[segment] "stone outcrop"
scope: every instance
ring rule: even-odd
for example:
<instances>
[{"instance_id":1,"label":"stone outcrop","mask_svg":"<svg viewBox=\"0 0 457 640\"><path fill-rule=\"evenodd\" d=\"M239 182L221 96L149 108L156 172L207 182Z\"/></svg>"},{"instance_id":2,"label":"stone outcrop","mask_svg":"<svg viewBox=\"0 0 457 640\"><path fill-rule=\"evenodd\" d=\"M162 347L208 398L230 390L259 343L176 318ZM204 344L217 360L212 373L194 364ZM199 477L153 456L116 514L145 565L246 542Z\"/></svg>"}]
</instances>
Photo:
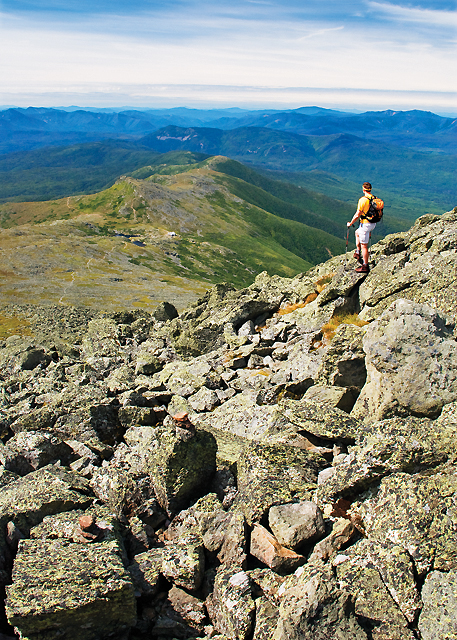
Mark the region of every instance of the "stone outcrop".
<instances>
[{"instance_id":1,"label":"stone outcrop","mask_svg":"<svg viewBox=\"0 0 457 640\"><path fill-rule=\"evenodd\" d=\"M211 638L222 640L327 640L425 640L456 636L457 498L457 212L423 217L407 232L388 236L372 248L370 273L357 275L341 255L292 279L260 274L251 286L237 292L230 284L213 287L191 308L179 316L172 305L163 304L153 315L140 311L104 315L83 309L7 307L4 314L24 314L30 321L30 336L11 336L0 343L0 590L7 607L0 619L0 635L33 640L90 639L149 640Z\"/></svg>"}]
</instances>

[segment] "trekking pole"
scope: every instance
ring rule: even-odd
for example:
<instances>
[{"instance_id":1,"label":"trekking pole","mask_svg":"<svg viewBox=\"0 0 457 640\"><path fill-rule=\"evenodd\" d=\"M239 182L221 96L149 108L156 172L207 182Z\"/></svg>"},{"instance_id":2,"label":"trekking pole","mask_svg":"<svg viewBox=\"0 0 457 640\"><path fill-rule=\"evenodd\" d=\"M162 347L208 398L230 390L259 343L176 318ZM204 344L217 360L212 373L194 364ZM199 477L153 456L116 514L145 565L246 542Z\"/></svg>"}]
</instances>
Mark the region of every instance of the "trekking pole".
<instances>
[{"instance_id":1,"label":"trekking pole","mask_svg":"<svg viewBox=\"0 0 457 640\"><path fill-rule=\"evenodd\" d=\"M347 255L349 239L349 235L350 227L347 227L346 244L345 255L344 264L344 268L346 271L347 261Z\"/></svg>"}]
</instances>

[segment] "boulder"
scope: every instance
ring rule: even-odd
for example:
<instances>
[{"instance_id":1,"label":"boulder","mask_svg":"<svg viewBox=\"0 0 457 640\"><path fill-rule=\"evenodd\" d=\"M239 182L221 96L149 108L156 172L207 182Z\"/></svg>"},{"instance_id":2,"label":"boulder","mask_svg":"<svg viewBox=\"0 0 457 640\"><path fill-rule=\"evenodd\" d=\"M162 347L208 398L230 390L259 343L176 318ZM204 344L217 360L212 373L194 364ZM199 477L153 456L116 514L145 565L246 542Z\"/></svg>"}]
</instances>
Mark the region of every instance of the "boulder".
<instances>
[{"instance_id":1,"label":"boulder","mask_svg":"<svg viewBox=\"0 0 457 640\"><path fill-rule=\"evenodd\" d=\"M340 387L355 388L360 391L366 381L365 354L362 341L366 328L348 324L340 324L337 328L334 336L328 348L322 357L322 361L316 375L316 383Z\"/></svg>"},{"instance_id":2,"label":"boulder","mask_svg":"<svg viewBox=\"0 0 457 640\"><path fill-rule=\"evenodd\" d=\"M205 559L203 547L201 539L197 538L189 538L177 544L169 541L162 550L163 555L162 557L161 572L165 577L176 585L190 591L194 591L198 589L202 582L205 565Z\"/></svg>"},{"instance_id":3,"label":"boulder","mask_svg":"<svg viewBox=\"0 0 457 640\"><path fill-rule=\"evenodd\" d=\"M354 602L354 613L361 618L370 621L374 628L373 633L373 638L397 640L413 640L415 636L408 628L408 622L399 609L385 585L379 572L367 556L350 554L341 557L336 569L337 580L340 587L351 594Z\"/></svg>"},{"instance_id":4,"label":"boulder","mask_svg":"<svg viewBox=\"0 0 457 640\"><path fill-rule=\"evenodd\" d=\"M60 638L65 634L75 640L97 640L106 635L107 629L121 638L136 622L136 606L132 582L122 563L117 542L99 543L82 546L76 543L41 540L22 540L14 565L11 585L7 587L6 613L9 622L24 638L40 640L44 637L50 640Z\"/></svg>"},{"instance_id":5,"label":"boulder","mask_svg":"<svg viewBox=\"0 0 457 640\"><path fill-rule=\"evenodd\" d=\"M419 619L418 626L423 640L436 640L438 630L441 638L453 638L457 637L457 573L455 570L448 573L444 573L437 571L433 571L426 577L422 591L423 608Z\"/></svg>"},{"instance_id":6,"label":"boulder","mask_svg":"<svg viewBox=\"0 0 457 640\"><path fill-rule=\"evenodd\" d=\"M251 636L254 625L255 603L252 597L249 576L243 571L237 572L230 568L223 568L218 571L215 580L213 594L207 598L206 603L208 613L213 624L217 630L232 640L246 640Z\"/></svg>"},{"instance_id":7,"label":"boulder","mask_svg":"<svg viewBox=\"0 0 457 640\"><path fill-rule=\"evenodd\" d=\"M160 504L170 516L184 508L191 499L199 497L199 494L210 481L216 470L216 442L213 436L208 432L201 430L194 432L179 433L180 430L172 426L158 429L157 446L151 453L151 476L154 489L157 499Z\"/></svg>"},{"instance_id":8,"label":"boulder","mask_svg":"<svg viewBox=\"0 0 457 640\"><path fill-rule=\"evenodd\" d=\"M325 526L322 512L314 502L306 501L305 502L284 504L274 506L270 508L268 518L270 527L279 543L292 549L297 549L305 543L313 542L324 536L325 532Z\"/></svg>"},{"instance_id":9,"label":"boulder","mask_svg":"<svg viewBox=\"0 0 457 640\"><path fill-rule=\"evenodd\" d=\"M11 455L15 455L15 459L17 464L16 468L11 468L11 462L7 465L3 463L9 470L14 471L22 475L47 465L51 463L59 461L68 465L75 456L72 448L58 437L51 433L40 431L26 431L17 434L9 440L6 448L10 453L10 461ZM3 454L0 450L0 461Z\"/></svg>"},{"instance_id":10,"label":"boulder","mask_svg":"<svg viewBox=\"0 0 457 640\"><path fill-rule=\"evenodd\" d=\"M160 547L155 549L151 549L135 556L128 568L135 590L135 594L137 597L141 596L147 599L153 598L159 590L159 584L164 553Z\"/></svg>"},{"instance_id":11,"label":"boulder","mask_svg":"<svg viewBox=\"0 0 457 640\"><path fill-rule=\"evenodd\" d=\"M0 495L0 523L3 528L10 519L21 529L25 531L41 522L45 516L59 513L73 509L84 508L90 505L92 498L88 495L90 491L87 481L72 474L63 472L54 466L50 465L29 473L23 478L19 478L2 487Z\"/></svg>"},{"instance_id":12,"label":"boulder","mask_svg":"<svg viewBox=\"0 0 457 640\"><path fill-rule=\"evenodd\" d=\"M261 525L255 523L251 535L250 554L274 571L280 574L284 574L291 573L300 566L305 563L305 558L293 551L281 545L275 537Z\"/></svg>"},{"instance_id":13,"label":"boulder","mask_svg":"<svg viewBox=\"0 0 457 640\"><path fill-rule=\"evenodd\" d=\"M280 589L281 603L279 610L279 616L276 628L271 635L272 640L326 640L330 638L337 638L343 640L367 640L368 636L359 624L353 612L351 596L346 592L340 589L330 566L326 565L307 565L297 570L296 574L288 578Z\"/></svg>"},{"instance_id":14,"label":"boulder","mask_svg":"<svg viewBox=\"0 0 457 640\"><path fill-rule=\"evenodd\" d=\"M396 415L411 415L431 417L438 416L443 406L457 399L457 345L453 335L454 323L427 305L400 299L395 302L374 322L367 328L363 341L366 357L367 381L352 411L352 415L361 419L366 416L371 420L378 420Z\"/></svg>"},{"instance_id":15,"label":"boulder","mask_svg":"<svg viewBox=\"0 0 457 640\"><path fill-rule=\"evenodd\" d=\"M389 608L392 606L384 591L384 586L401 613L409 623L414 623L422 606L413 560L409 554L401 546L388 542L373 542L367 539L360 539L353 545L333 558L333 565L338 576L348 577L350 573L352 581L356 575L366 572L378 572L383 584L382 593L382 598ZM398 618L398 612L391 617L401 621L401 627L405 624L403 620ZM379 586L380 582L376 575L375 580Z\"/></svg>"},{"instance_id":16,"label":"boulder","mask_svg":"<svg viewBox=\"0 0 457 640\"><path fill-rule=\"evenodd\" d=\"M279 611L278 607L272 603L269 599L264 596L262 596L255 600L256 609L255 614L255 628L253 638L253 640L271 640L271 636L272 630L276 625L278 617Z\"/></svg>"},{"instance_id":17,"label":"boulder","mask_svg":"<svg viewBox=\"0 0 457 640\"><path fill-rule=\"evenodd\" d=\"M366 426L365 434L359 438L360 445L351 448L350 454L345 456L344 460L335 467L332 474L319 484L317 498L319 504L331 502L341 497L352 497L374 485L382 478L390 474L398 472L416 473L425 469L431 469L453 458L455 454L455 440L457 436L457 423L446 419L446 413L437 420L413 417L388 419Z\"/></svg>"},{"instance_id":18,"label":"boulder","mask_svg":"<svg viewBox=\"0 0 457 640\"><path fill-rule=\"evenodd\" d=\"M205 548L209 551L217 554L217 558L220 563L232 567L236 566L245 569L247 562L247 556L246 552L247 544L247 535L244 515L240 513L226 513L221 511L210 520L211 524L203 531L203 541ZM201 520L200 522L201 529L203 529Z\"/></svg>"},{"instance_id":19,"label":"boulder","mask_svg":"<svg viewBox=\"0 0 457 640\"><path fill-rule=\"evenodd\" d=\"M348 388L323 385L313 385L305 392L304 399L319 405L327 404L328 405L344 411L350 414L358 395Z\"/></svg>"},{"instance_id":20,"label":"boulder","mask_svg":"<svg viewBox=\"0 0 457 640\"><path fill-rule=\"evenodd\" d=\"M166 322L173 319L178 317L178 313L176 307L172 304L166 301L163 301L157 306L152 315L156 321L162 322Z\"/></svg>"},{"instance_id":21,"label":"boulder","mask_svg":"<svg viewBox=\"0 0 457 640\"><path fill-rule=\"evenodd\" d=\"M386 237L374 250L376 265L371 271L368 277L360 287L359 296L362 309L360 316L367 321L377 318L397 299L406 298L414 302L430 304L431 300L435 309L446 314L455 312L455 300L457 296L457 278L455 268L455 236L457 229L456 213L450 212L434 220L426 216L419 218L409 232Z\"/></svg>"},{"instance_id":22,"label":"boulder","mask_svg":"<svg viewBox=\"0 0 457 640\"><path fill-rule=\"evenodd\" d=\"M409 553L414 562L418 575L423 576L433 568L439 571L448 571L457 569L457 542L453 533L457 523L457 511L454 503L457 492L457 476L453 467L447 473L443 472L429 475L397 473L383 479L371 497L360 504L358 511L365 531L370 540L379 543L390 542L400 547Z\"/></svg>"},{"instance_id":23,"label":"boulder","mask_svg":"<svg viewBox=\"0 0 457 640\"><path fill-rule=\"evenodd\" d=\"M270 446L261 444L246 446L242 456L237 463L238 475L238 492L231 509L240 511L245 515L247 522L251 525L262 520L271 506L291 502L295 500L310 500L316 487L318 471L327 464L324 459L317 454L300 449L279 444Z\"/></svg>"},{"instance_id":24,"label":"boulder","mask_svg":"<svg viewBox=\"0 0 457 640\"><path fill-rule=\"evenodd\" d=\"M321 560L326 561L351 540L356 532L356 528L350 519L342 518L337 518L333 523L332 528L329 534L315 545L309 560L312 561Z\"/></svg>"}]
</instances>

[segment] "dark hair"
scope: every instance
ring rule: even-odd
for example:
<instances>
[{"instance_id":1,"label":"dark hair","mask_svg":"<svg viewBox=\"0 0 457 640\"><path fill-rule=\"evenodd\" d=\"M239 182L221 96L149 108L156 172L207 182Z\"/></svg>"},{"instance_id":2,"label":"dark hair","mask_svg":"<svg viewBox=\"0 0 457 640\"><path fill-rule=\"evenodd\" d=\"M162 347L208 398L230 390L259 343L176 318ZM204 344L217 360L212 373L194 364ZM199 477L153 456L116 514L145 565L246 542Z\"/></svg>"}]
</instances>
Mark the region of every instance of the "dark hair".
<instances>
[{"instance_id":1,"label":"dark hair","mask_svg":"<svg viewBox=\"0 0 457 640\"><path fill-rule=\"evenodd\" d=\"M372 187L371 183L367 182L364 182L362 186L364 190L369 191L371 191Z\"/></svg>"}]
</instances>

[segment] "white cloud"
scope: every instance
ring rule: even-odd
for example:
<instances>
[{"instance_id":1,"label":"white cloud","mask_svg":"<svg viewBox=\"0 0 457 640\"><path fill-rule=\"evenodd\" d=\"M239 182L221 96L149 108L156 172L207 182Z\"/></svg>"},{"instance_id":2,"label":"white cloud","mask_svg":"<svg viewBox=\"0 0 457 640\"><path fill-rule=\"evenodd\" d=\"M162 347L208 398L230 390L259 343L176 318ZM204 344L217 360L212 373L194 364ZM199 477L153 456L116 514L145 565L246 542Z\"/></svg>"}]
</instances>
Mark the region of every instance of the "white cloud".
<instances>
[{"instance_id":1,"label":"white cloud","mask_svg":"<svg viewBox=\"0 0 457 640\"><path fill-rule=\"evenodd\" d=\"M434 45L434 40L419 37L408 29L397 30L377 25L374 32L350 21L337 23L321 20L290 20L290 12L281 12L278 3L265 3L269 10L260 18L258 10L241 14L235 5L230 13L226 6L211 4L211 11L198 13L192 8L174 13L170 8L154 13L126 16L115 15L79 17L71 23L34 21L6 14L0 22L0 58L5 62L0 69L0 85L5 95L75 92L72 87L84 87L83 93L99 92L139 99L138 94L130 94L133 86L197 86L258 87L264 91L278 91L278 100L289 100L290 87L321 87L323 91L341 88L351 91L376 91L442 92L444 103L449 100L449 79L455 77L455 58L444 48ZM447 14L451 12L411 9L381 2L368 2L372 9L399 20L412 20L416 13ZM215 90L215 95L237 96L236 90ZM251 91L248 96L251 101L260 95ZM251 0L248 4L255 8L260 0Z\"/></svg>"},{"instance_id":2,"label":"white cloud","mask_svg":"<svg viewBox=\"0 0 457 640\"><path fill-rule=\"evenodd\" d=\"M457 27L457 11L436 10L417 8L394 4L371 1L367 3L373 10L382 13L394 19L404 22L425 24L429 26L443 27L447 28L452 27Z\"/></svg>"}]
</instances>

